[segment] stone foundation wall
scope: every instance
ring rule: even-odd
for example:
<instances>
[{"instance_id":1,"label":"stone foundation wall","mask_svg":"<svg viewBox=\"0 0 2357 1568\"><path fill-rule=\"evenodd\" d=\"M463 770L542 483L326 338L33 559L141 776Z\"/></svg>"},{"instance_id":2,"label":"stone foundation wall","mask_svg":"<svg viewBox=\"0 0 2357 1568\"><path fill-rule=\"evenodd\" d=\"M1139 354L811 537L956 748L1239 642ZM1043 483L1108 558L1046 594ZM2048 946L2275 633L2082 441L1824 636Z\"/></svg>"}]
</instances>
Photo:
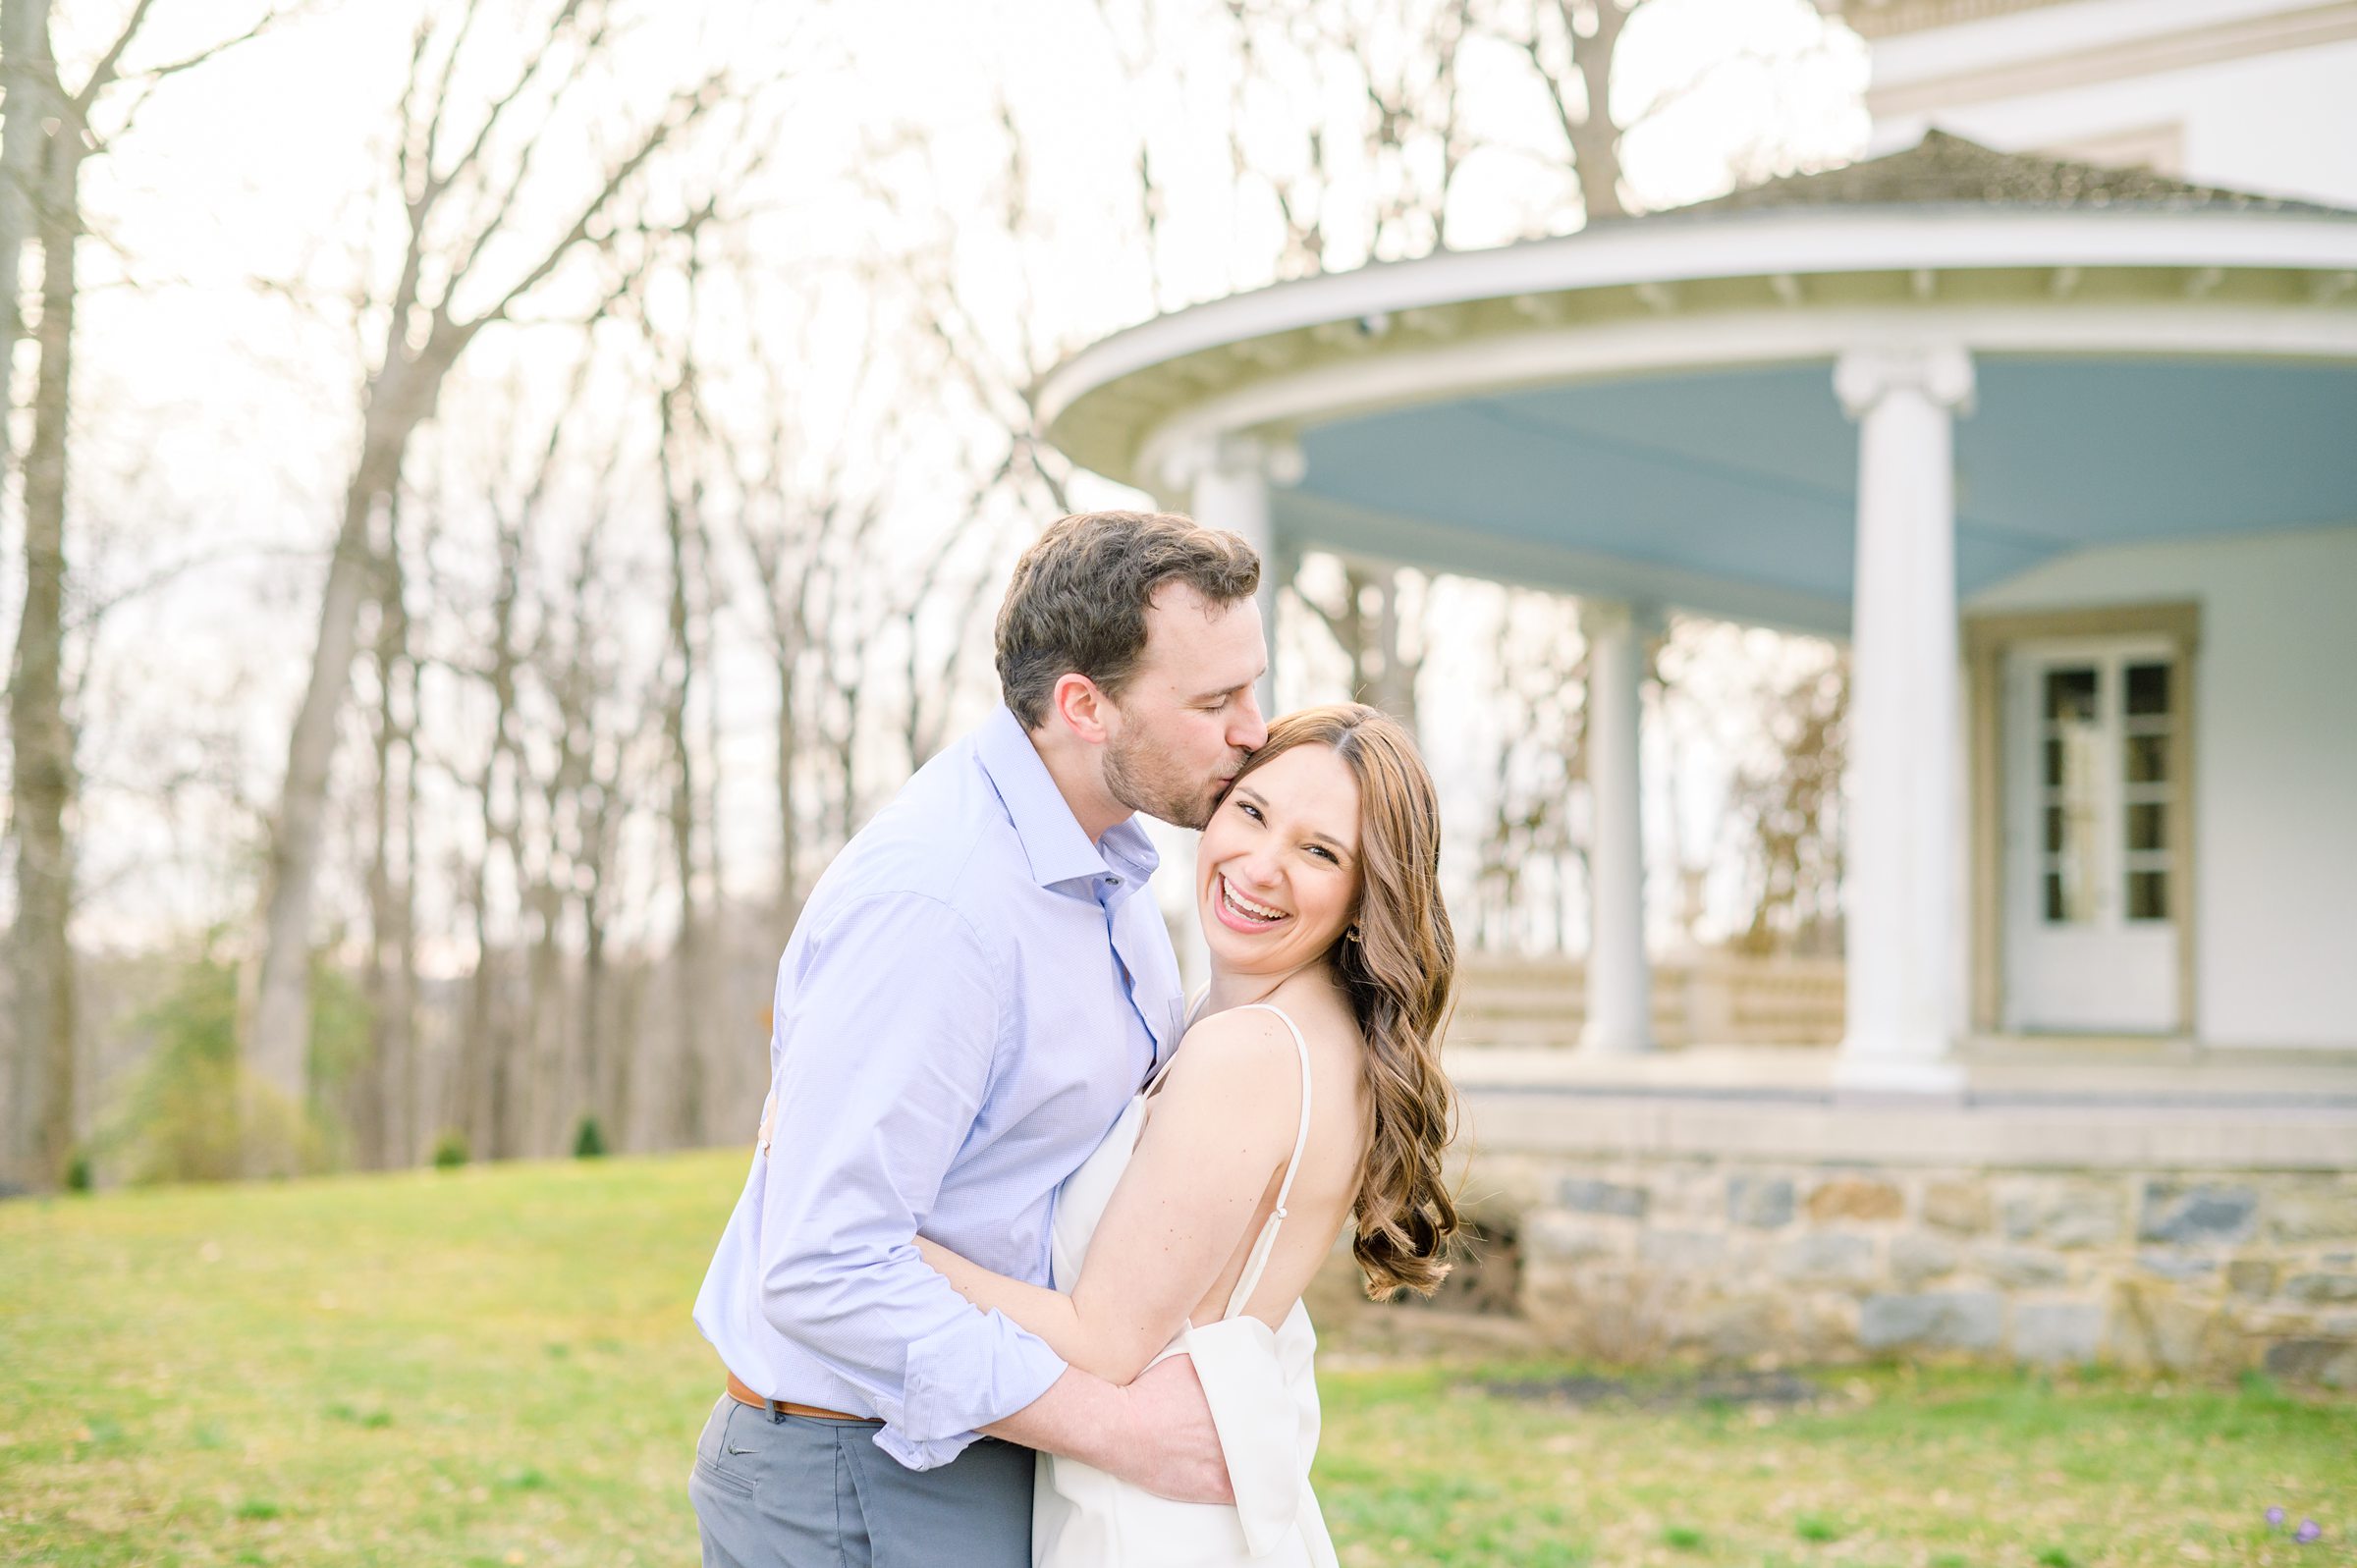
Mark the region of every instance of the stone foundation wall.
<instances>
[{"instance_id":1,"label":"stone foundation wall","mask_svg":"<svg viewBox=\"0 0 2357 1568\"><path fill-rule=\"evenodd\" d=\"M2258 1368L2289 1380L2357 1388L2357 1171L2076 1171L1498 1154L1477 1159L1465 1188L1469 1211L1492 1227L1516 1232L1521 1312L1551 1342L1573 1354L1622 1362L1670 1359L1749 1363L1833 1363L1889 1355L1949 1355L2025 1363L2098 1363L2215 1376Z\"/></svg>"}]
</instances>

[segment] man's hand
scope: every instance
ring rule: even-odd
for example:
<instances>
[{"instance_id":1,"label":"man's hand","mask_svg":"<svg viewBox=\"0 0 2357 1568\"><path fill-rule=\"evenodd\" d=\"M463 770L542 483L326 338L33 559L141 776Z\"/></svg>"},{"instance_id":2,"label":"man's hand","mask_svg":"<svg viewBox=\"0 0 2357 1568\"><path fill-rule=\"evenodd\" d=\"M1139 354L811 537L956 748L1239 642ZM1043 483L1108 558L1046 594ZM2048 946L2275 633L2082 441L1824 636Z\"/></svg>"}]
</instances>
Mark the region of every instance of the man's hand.
<instances>
[{"instance_id":1,"label":"man's hand","mask_svg":"<svg viewBox=\"0 0 2357 1568\"><path fill-rule=\"evenodd\" d=\"M1208 1405L1190 1357L1177 1355L1146 1371L1131 1385L1117 1386L1071 1367L1033 1404L984 1429L985 1433L1042 1451L1073 1458L1175 1501L1233 1504L1233 1493Z\"/></svg>"},{"instance_id":2,"label":"man's hand","mask_svg":"<svg viewBox=\"0 0 2357 1568\"><path fill-rule=\"evenodd\" d=\"M1136 1466L1114 1473L1164 1497L1182 1502L1233 1504L1233 1492L1224 1454L1200 1380L1189 1356L1179 1354L1151 1367L1123 1391L1129 1402L1131 1426L1137 1433Z\"/></svg>"}]
</instances>

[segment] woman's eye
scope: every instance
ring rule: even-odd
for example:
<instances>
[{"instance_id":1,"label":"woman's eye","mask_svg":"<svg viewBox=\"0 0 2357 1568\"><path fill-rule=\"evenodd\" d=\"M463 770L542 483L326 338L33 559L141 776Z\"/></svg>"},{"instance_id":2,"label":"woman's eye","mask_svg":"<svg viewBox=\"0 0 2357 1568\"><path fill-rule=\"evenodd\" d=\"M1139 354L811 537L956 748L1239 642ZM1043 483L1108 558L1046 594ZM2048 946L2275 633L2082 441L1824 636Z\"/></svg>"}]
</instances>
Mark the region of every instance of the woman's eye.
<instances>
[{"instance_id":1,"label":"woman's eye","mask_svg":"<svg viewBox=\"0 0 2357 1568\"><path fill-rule=\"evenodd\" d=\"M1331 863L1340 864L1336 856L1327 848L1317 845L1310 846L1310 853L1326 859Z\"/></svg>"},{"instance_id":2,"label":"woman's eye","mask_svg":"<svg viewBox=\"0 0 2357 1568\"><path fill-rule=\"evenodd\" d=\"M1247 802L1237 801L1237 809L1256 822L1261 820L1261 814L1257 808Z\"/></svg>"}]
</instances>

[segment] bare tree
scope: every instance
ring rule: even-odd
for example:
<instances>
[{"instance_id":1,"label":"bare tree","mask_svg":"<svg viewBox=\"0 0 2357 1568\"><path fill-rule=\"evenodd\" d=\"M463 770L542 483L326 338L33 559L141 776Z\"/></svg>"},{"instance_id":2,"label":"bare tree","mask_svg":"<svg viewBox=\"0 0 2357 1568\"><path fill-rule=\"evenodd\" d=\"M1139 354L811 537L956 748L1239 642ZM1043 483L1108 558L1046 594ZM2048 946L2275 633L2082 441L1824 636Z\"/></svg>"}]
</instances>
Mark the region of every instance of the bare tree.
<instances>
[{"instance_id":1,"label":"bare tree","mask_svg":"<svg viewBox=\"0 0 2357 1568\"><path fill-rule=\"evenodd\" d=\"M21 266L25 248L32 237L34 196L41 184L48 123L60 120L51 102L56 74L49 48L50 0L0 0L0 366L13 365L15 348L23 334ZM0 412L14 413L13 376L0 376ZM0 447L13 457L13 420L0 420Z\"/></svg>"},{"instance_id":2,"label":"bare tree","mask_svg":"<svg viewBox=\"0 0 2357 1568\"><path fill-rule=\"evenodd\" d=\"M1505 594L1497 631L1497 716L1500 724L1491 823L1482 842L1476 891L1476 929L1481 946L1561 948L1567 946L1570 894L1586 881L1586 838L1576 809L1585 790L1588 648L1562 599L1532 590L1508 589Z\"/></svg>"},{"instance_id":3,"label":"bare tree","mask_svg":"<svg viewBox=\"0 0 2357 1568\"><path fill-rule=\"evenodd\" d=\"M276 14L196 55L126 73L125 63L155 2L139 0L75 90L59 80L46 0L8 0L0 9L0 39L8 93L0 145L0 373L20 335L20 264L27 222L41 256L40 307L33 335L39 352L23 487L26 586L10 674L11 823L17 845L17 910L11 943L16 1047L17 1163L29 1182L47 1186L63 1175L72 1140L76 1085L76 995L70 930L75 898L75 854L66 820L76 791L76 730L64 681L69 585L67 532L78 246L85 232L81 189L84 166L123 137L154 85L257 33ZM128 102L111 107L102 131L99 104L120 84L129 84Z\"/></svg>"},{"instance_id":4,"label":"bare tree","mask_svg":"<svg viewBox=\"0 0 2357 1568\"><path fill-rule=\"evenodd\" d=\"M1620 148L1627 127L1616 122L1610 108L1615 56L1632 10L1645 0L1530 0L1522 17L1500 23L1501 31L1526 52L1559 122L1587 221L1622 216L1628 211L1622 188Z\"/></svg>"},{"instance_id":5,"label":"bare tree","mask_svg":"<svg viewBox=\"0 0 2357 1568\"><path fill-rule=\"evenodd\" d=\"M1379 707L1414 730L1418 721L1417 685L1423 665L1424 645L1421 611L1408 609L1402 599L1421 606L1424 585L1422 574L1351 562L1337 562L1338 582L1315 584L1307 571L1295 574L1294 598L1315 617L1349 663L1348 687L1351 699Z\"/></svg>"},{"instance_id":6,"label":"bare tree","mask_svg":"<svg viewBox=\"0 0 2357 1568\"><path fill-rule=\"evenodd\" d=\"M621 27L609 0L557 0L516 63L504 68L485 55L482 0L428 8L418 26L396 127L394 171L403 205L399 255L389 293L371 302L384 321L382 344L366 373L358 446L331 557L309 680L295 720L270 847L260 971L247 1044L248 1063L262 1082L299 1103L303 1096L310 920L338 711L349 683L360 606L370 579L369 541L374 517L391 503L413 436L433 412L445 381L484 330L509 320L576 258L606 246L621 227L619 207L656 154L739 95L721 72L674 92L658 112L640 117L585 192L571 191L535 158L548 135L574 134L603 60L615 49ZM494 78L505 82L485 99L478 84Z\"/></svg>"},{"instance_id":7,"label":"bare tree","mask_svg":"<svg viewBox=\"0 0 2357 1568\"><path fill-rule=\"evenodd\" d=\"M1226 85L1228 115L1213 131L1225 140L1236 201L1247 209L1264 202L1278 219L1274 255L1238 255L1230 282L1241 286L1430 252L1450 243L1452 203L1461 173L1482 147L1471 128L1460 69L1465 52L1490 28L1472 0L1323 0L1306 5L1265 0L1221 0L1234 66ZM1333 585L1296 575L1292 595L1336 642L1350 666L1352 693L1414 724L1423 633L1411 607L1422 602L1414 576L1370 562L1349 562ZM1099 17L1141 96L1170 70L1150 47L1155 26L1151 7L1100 0ZM1138 127L1137 196L1150 266L1161 256L1160 234L1172 194L1156 186L1155 168L1179 163L1176 148L1157 159L1150 132ZM1157 270L1148 290L1158 305L1169 293ZM1345 100L1353 111L1340 115L1330 106Z\"/></svg>"},{"instance_id":8,"label":"bare tree","mask_svg":"<svg viewBox=\"0 0 2357 1568\"><path fill-rule=\"evenodd\" d=\"M689 1148L702 1143L705 1075L703 1025L708 976L699 890L703 880L699 856L696 772L687 724L700 659L693 589L703 548L705 484L695 351L697 259L692 228L686 237L687 320L680 336L677 362L662 372L656 398L660 435L657 448L668 575L667 631L661 686L661 717L666 749L667 819L678 896L678 924L674 946L674 1026L678 1037L673 1134Z\"/></svg>"},{"instance_id":9,"label":"bare tree","mask_svg":"<svg viewBox=\"0 0 2357 1568\"><path fill-rule=\"evenodd\" d=\"M352 1116L356 1161L364 1166L397 1166L413 1158L417 1146L415 1055L416 710L417 674L411 650L399 507L386 510L386 530L375 551L383 576L376 593L377 622L370 663L373 685L370 853L366 884L369 934L362 971L362 995L369 1013L369 1056L356 1074Z\"/></svg>"},{"instance_id":10,"label":"bare tree","mask_svg":"<svg viewBox=\"0 0 2357 1568\"><path fill-rule=\"evenodd\" d=\"M785 372L785 365L808 362L807 335L783 348L757 353L761 416L746 436L719 435L736 502L731 514L738 542L751 568L757 636L774 672L778 705L774 725L777 831L781 841L774 907L782 934L800 904L802 803L796 784L816 672L805 670L819 641L815 620L831 563L845 544L871 536L888 505L886 490L855 475L858 446L889 452L896 444L898 424L890 402L872 413L867 407L875 360L863 358L848 392L838 399L839 417L826 429Z\"/></svg>"},{"instance_id":11,"label":"bare tree","mask_svg":"<svg viewBox=\"0 0 2357 1568\"><path fill-rule=\"evenodd\" d=\"M535 953L532 1017L542 1053L536 1081L550 1103L544 1147L552 1150L586 1117L596 1119L604 1138L621 1139L629 1125L629 1062L606 1004L611 866L623 811L626 735L634 716L626 713L611 624L620 616L605 546L611 462L593 492L593 514L579 535L571 568L543 601L539 617L547 631L535 647L536 675L551 703L556 761L543 777L542 816L549 842L534 889L543 950ZM561 1000L544 989L561 982L561 960L553 953L569 906L578 917L581 964L570 1028Z\"/></svg>"},{"instance_id":12,"label":"bare tree","mask_svg":"<svg viewBox=\"0 0 2357 1568\"><path fill-rule=\"evenodd\" d=\"M1770 745L1765 755L1742 766L1729 791L1734 820L1746 826L1743 853L1751 903L1749 920L1732 945L1747 952L1798 951L1824 953L1840 951L1839 887L1841 874L1840 787L1846 758L1847 658L1839 652L1775 686L1765 704Z\"/></svg>"}]
</instances>

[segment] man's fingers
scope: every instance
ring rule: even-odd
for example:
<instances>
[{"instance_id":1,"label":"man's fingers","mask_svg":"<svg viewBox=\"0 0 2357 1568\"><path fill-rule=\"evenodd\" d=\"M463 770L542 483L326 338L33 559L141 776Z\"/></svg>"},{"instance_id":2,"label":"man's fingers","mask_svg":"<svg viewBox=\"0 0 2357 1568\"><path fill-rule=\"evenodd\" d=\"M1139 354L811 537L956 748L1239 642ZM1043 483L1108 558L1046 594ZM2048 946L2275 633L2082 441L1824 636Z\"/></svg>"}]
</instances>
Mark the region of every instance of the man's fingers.
<instances>
[{"instance_id":1,"label":"man's fingers","mask_svg":"<svg viewBox=\"0 0 2357 1568\"><path fill-rule=\"evenodd\" d=\"M1162 1453L1161 1485L1148 1487L1181 1501L1226 1504L1233 1502L1233 1487L1200 1379L1189 1356L1178 1355L1154 1365L1132 1384L1132 1392L1143 1399Z\"/></svg>"}]
</instances>

